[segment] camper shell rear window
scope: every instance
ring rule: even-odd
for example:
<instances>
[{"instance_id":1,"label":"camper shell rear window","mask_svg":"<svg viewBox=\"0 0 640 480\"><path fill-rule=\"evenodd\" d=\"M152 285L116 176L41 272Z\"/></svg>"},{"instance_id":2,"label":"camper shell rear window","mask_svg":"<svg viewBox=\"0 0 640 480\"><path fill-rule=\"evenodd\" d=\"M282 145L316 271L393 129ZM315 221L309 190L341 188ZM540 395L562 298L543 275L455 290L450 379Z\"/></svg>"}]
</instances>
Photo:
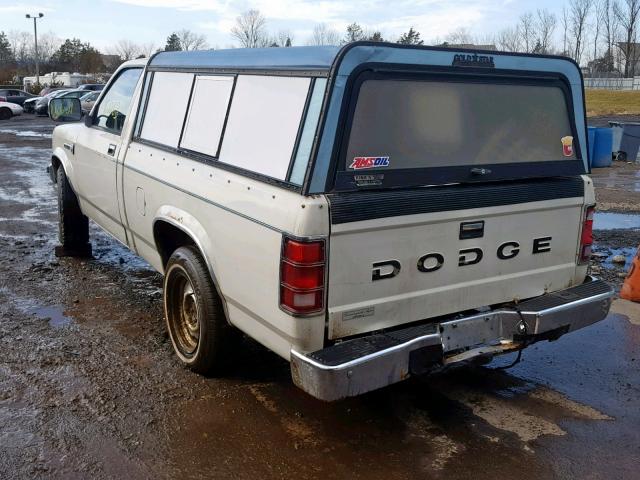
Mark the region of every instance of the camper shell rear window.
<instances>
[{"instance_id":1,"label":"camper shell rear window","mask_svg":"<svg viewBox=\"0 0 640 480\"><path fill-rule=\"evenodd\" d=\"M366 71L355 77L345 115L346 121L337 161L336 189L379 188L457 183L580 174L584 173L583 152L576 133L570 89L562 77L537 75L532 77L385 72Z\"/></svg>"}]
</instances>

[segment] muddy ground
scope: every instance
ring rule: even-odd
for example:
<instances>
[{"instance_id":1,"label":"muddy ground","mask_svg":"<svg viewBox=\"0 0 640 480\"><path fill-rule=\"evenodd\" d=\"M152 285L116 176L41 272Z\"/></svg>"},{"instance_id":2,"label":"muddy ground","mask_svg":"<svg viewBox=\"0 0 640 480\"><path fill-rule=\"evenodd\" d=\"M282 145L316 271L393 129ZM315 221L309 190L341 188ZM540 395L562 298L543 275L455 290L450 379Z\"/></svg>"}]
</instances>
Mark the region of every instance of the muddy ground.
<instances>
[{"instance_id":1,"label":"muddy ground","mask_svg":"<svg viewBox=\"0 0 640 480\"><path fill-rule=\"evenodd\" d=\"M640 477L640 409L640 307L616 301L614 311L604 322L551 343L539 343L524 352L523 362L507 372L495 369L512 361L512 357L501 358L486 367L466 367L410 381L347 401L324 405L293 387L286 362L249 340L244 341L235 370L224 379L202 378L180 367L174 358L162 321L160 275L93 226L94 260L56 259L53 255L57 229L54 191L44 170L49 159L50 121L26 116L0 123L0 451L0 479L12 479L315 478L535 479L546 478L634 479ZM633 248L639 243L636 229L598 231L599 251L610 250L595 266L608 273L623 269L606 265L616 248ZM633 167L622 167L595 179L600 189L609 179L632 176Z\"/></svg>"}]
</instances>

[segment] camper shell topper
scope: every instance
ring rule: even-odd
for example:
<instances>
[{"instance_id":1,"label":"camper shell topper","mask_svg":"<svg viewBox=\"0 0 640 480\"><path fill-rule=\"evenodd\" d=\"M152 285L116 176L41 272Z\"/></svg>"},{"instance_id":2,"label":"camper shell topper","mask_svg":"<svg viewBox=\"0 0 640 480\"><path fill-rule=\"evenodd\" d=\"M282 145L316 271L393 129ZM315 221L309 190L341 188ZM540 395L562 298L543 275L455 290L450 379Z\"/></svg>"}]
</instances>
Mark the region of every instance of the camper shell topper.
<instances>
[{"instance_id":1,"label":"camper shell topper","mask_svg":"<svg viewBox=\"0 0 640 480\"><path fill-rule=\"evenodd\" d=\"M371 188L387 188L582 174L589 171L585 148L587 140L582 73L574 61L565 57L482 51L462 52L447 48L412 46L373 42L356 42L343 47L300 47L260 52L251 50L206 52L160 52L149 61L145 82L145 94L156 72L186 72L219 75L271 75L312 78L302 116L306 119L295 137L295 147L286 176L277 179L268 174L257 177L308 194ZM219 150L199 158L217 161ZM149 142L138 128L135 132L136 140ZM181 153L198 157L198 153L182 147ZM242 172L251 175L256 172L249 169ZM221 168L230 167L219 161Z\"/></svg>"}]
</instances>

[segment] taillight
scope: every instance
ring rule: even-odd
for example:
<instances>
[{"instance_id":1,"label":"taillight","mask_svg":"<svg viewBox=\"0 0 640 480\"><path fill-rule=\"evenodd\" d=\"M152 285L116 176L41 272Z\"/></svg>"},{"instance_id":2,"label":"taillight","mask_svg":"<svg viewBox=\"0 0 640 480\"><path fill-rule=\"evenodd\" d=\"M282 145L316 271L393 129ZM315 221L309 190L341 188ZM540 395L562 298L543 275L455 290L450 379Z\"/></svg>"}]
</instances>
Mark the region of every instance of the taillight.
<instances>
[{"instance_id":1,"label":"taillight","mask_svg":"<svg viewBox=\"0 0 640 480\"><path fill-rule=\"evenodd\" d=\"M589 261L591 257L593 238L593 218L595 210L595 206L588 206L585 211L581 235L580 248L580 263L585 263Z\"/></svg>"},{"instance_id":2,"label":"taillight","mask_svg":"<svg viewBox=\"0 0 640 480\"><path fill-rule=\"evenodd\" d=\"M0 96L0 101L6 102L7 101L6 97L2 96Z\"/></svg>"},{"instance_id":3,"label":"taillight","mask_svg":"<svg viewBox=\"0 0 640 480\"><path fill-rule=\"evenodd\" d=\"M316 313L322 311L324 307L325 268L325 240L316 240L310 241L294 239L284 237L283 242L280 269L280 307L290 313L298 315Z\"/></svg>"}]
</instances>

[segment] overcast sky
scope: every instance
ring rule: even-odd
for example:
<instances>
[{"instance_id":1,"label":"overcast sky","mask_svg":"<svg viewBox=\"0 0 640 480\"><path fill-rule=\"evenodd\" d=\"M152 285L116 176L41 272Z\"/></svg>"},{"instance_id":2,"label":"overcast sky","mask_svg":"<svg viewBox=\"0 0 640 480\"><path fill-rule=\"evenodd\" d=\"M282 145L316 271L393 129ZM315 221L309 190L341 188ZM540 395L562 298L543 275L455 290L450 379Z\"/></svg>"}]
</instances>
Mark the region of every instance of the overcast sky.
<instances>
[{"instance_id":1,"label":"overcast sky","mask_svg":"<svg viewBox=\"0 0 640 480\"><path fill-rule=\"evenodd\" d=\"M230 30L238 14L250 8L259 9L267 18L269 30L275 32L288 28L293 34L294 45L306 44L313 26L323 21L342 33L347 24L356 21L368 29L381 31L385 37L394 40L411 26L420 31L426 42L444 38L448 32L464 27L481 38L514 24L522 13L540 8L546 8L560 16L563 0L325 0L62 0L0 0L0 31L31 30L33 25L24 17L25 13L43 12L45 16L39 23L39 32L53 32L60 38L77 37L107 51L112 43L124 38L139 43L154 43L157 47L164 46L167 36L173 31L185 28L206 35L210 46L221 48L235 45Z\"/></svg>"}]
</instances>

